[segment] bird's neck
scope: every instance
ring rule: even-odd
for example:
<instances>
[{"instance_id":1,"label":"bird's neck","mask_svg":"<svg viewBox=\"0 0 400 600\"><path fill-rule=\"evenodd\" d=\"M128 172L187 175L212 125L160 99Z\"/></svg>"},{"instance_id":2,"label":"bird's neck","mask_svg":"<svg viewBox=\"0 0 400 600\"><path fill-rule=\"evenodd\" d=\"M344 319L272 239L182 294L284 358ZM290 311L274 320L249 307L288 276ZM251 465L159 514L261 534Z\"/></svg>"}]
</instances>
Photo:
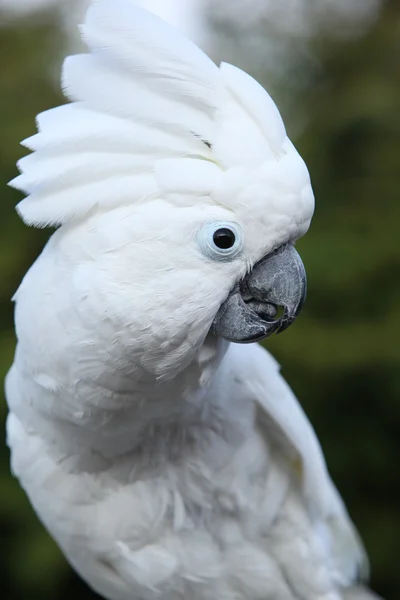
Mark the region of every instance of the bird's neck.
<instances>
[{"instance_id":1,"label":"bird's neck","mask_svg":"<svg viewBox=\"0 0 400 600\"><path fill-rule=\"evenodd\" d=\"M209 336L188 366L172 380L160 381L132 382L129 390L109 396L109 390L98 389L98 398L92 399L87 410L77 411L71 415L71 419L56 421L54 427L60 431L57 435L58 442L66 453L74 450L93 451L108 459L116 457L146 447L148 453L177 453L183 443L190 444L207 430L214 436L224 420L221 415L220 397L212 392L212 388L218 375L218 369L229 345L225 342Z\"/></svg>"}]
</instances>

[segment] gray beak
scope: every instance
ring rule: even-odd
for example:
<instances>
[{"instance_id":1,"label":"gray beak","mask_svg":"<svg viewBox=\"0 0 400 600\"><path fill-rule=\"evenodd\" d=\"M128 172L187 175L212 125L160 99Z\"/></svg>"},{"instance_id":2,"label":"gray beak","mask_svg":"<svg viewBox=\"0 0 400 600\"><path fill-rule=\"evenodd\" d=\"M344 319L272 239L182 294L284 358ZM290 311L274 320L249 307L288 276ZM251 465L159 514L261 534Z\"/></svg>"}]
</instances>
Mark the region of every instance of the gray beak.
<instances>
[{"instance_id":1,"label":"gray beak","mask_svg":"<svg viewBox=\"0 0 400 600\"><path fill-rule=\"evenodd\" d=\"M293 322L299 313L306 296L306 275L304 267L299 255L292 244L284 244L257 263L252 270L242 281L237 284L220 308L214 319L210 332L217 336L236 343L247 343L254 342L283 331ZM279 308L283 313L278 317Z\"/></svg>"}]
</instances>

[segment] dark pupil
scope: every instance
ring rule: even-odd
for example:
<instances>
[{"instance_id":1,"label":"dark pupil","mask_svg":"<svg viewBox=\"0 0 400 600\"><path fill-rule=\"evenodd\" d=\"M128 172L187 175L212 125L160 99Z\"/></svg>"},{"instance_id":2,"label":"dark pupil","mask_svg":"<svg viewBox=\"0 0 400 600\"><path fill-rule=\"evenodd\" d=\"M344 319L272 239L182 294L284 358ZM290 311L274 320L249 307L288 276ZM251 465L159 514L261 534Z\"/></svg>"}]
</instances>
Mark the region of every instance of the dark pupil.
<instances>
[{"instance_id":1,"label":"dark pupil","mask_svg":"<svg viewBox=\"0 0 400 600\"><path fill-rule=\"evenodd\" d=\"M224 228L216 230L213 236L213 240L216 246L221 249L229 249L234 245L235 241L235 235L230 229Z\"/></svg>"}]
</instances>

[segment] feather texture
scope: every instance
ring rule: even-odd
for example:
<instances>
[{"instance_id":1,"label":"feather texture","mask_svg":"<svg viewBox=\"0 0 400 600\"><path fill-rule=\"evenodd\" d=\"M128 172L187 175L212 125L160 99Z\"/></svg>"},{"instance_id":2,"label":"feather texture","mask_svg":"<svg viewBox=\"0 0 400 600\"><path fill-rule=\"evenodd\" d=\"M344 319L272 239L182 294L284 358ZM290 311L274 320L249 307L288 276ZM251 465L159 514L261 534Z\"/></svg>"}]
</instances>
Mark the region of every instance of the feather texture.
<instances>
[{"instance_id":1,"label":"feather texture","mask_svg":"<svg viewBox=\"0 0 400 600\"><path fill-rule=\"evenodd\" d=\"M18 205L18 212L27 223L40 226L58 225L86 214L93 209L107 209L117 203L144 201L149 196L163 196L156 174L173 168L168 185L170 192L172 182L177 181L177 192L182 190L182 171L198 172L194 180L204 179L204 161L213 162L221 175L214 178L214 187L208 184L207 194L216 197L221 186L220 177L229 169L246 168L245 177L256 179L255 168L289 153L302 167L305 185L308 178L307 171L293 148L288 147L285 129L277 108L265 90L247 74L225 63L219 68L196 46L161 20L126 0L98 0L90 7L81 30L90 53L68 57L63 66L62 87L71 104L46 111L37 117L38 134L23 142L34 154L18 163L21 174L9 184L31 195ZM177 160L163 167L158 163L173 156ZM121 188L128 183L131 194L121 192ZM143 172L149 174L145 186Z\"/></svg>"},{"instance_id":2,"label":"feather texture","mask_svg":"<svg viewBox=\"0 0 400 600\"><path fill-rule=\"evenodd\" d=\"M224 63L219 69L199 49L166 24L126 0L94 0L81 31L90 52L66 59L61 83L70 104L44 112L37 117L38 133L23 142L33 153L19 161L20 176L10 183L30 195L17 206L24 221L35 226L60 225L15 294L18 344L13 365L6 380L8 442L12 452L12 467L38 514L76 570L100 594L109 600L349 600L373 598L357 584L368 571L365 552L329 475L315 432L272 358L259 345L233 345L209 333L213 320L229 294L250 270L278 246L292 242L307 231L315 204L307 170L287 136L280 114L267 92L246 73ZM200 236L233 221L242 246L231 260L215 260L201 249Z\"/></svg>"}]
</instances>

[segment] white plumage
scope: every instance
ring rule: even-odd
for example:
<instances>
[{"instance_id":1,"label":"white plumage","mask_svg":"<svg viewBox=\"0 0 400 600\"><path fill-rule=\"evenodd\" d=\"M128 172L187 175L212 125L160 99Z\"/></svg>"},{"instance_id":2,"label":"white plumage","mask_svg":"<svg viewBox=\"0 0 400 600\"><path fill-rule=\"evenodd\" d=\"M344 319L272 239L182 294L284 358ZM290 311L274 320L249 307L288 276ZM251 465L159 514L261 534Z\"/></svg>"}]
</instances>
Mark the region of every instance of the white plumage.
<instances>
[{"instance_id":1,"label":"white plumage","mask_svg":"<svg viewBox=\"0 0 400 600\"><path fill-rule=\"evenodd\" d=\"M317 438L296 399L281 377L276 363L259 345L233 345L208 333L215 315L232 288L264 255L306 233L314 207L307 169L287 137L279 112L268 94L250 76L230 65L215 66L199 49L166 24L126 0L95 0L81 29L90 53L66 59L62 84L70 103L37 116L39 133L23 143L34 152L19 162L21 173L11 184L29 194L17 207L27 224L60 226L25 277L15 297L18 346L5 386L9 405L8 438L12 453L12 466L38 514L75 569L99 593L110 600L337 600L373 596L354 585L367 566L364 552L343 505L329 477ZM214 261L203 255L197 241L205 223L237 221L244 235L243 251L231 261Z\"/></svg>"}]
</instances>

